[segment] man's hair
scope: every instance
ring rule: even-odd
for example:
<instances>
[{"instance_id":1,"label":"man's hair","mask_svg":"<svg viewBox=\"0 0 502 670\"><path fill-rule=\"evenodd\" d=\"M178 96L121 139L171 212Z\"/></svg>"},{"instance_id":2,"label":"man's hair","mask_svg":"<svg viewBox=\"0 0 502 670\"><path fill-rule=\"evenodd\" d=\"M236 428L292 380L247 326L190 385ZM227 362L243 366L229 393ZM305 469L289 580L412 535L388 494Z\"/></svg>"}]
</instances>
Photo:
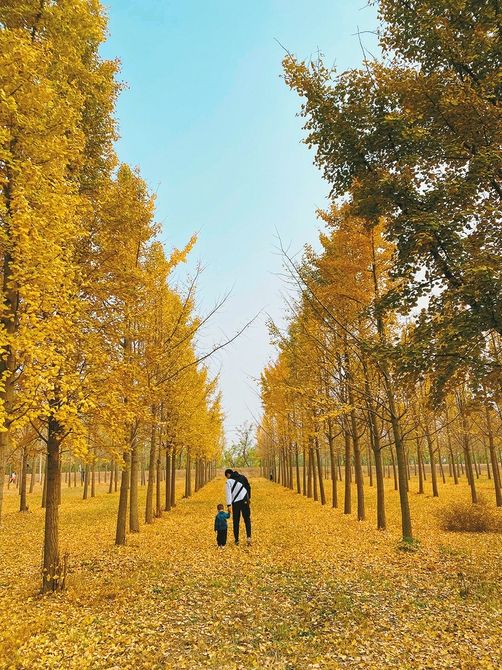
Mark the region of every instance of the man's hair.
<instances>
[{"instance_id":1,"label":"man's hair","mask_svg":"<svg viewBox=\"0 0 502 670\"><path fill-rule=\"evenodd\" d=\"M217 506L218 511L219 510L223 510L224 509L224 505L221 503L220 502Z\"/></svg>"},{"instance_id":2,"label":"man's hair","mask_svg":"<svg viewBox=\"0 0 502 670\"><path fill-rule=\"evenodd\" d=\"M225 471L225 476L230 475L232 475L234 472L231 468L227 468Z\"/></svg>"}]
</instances>

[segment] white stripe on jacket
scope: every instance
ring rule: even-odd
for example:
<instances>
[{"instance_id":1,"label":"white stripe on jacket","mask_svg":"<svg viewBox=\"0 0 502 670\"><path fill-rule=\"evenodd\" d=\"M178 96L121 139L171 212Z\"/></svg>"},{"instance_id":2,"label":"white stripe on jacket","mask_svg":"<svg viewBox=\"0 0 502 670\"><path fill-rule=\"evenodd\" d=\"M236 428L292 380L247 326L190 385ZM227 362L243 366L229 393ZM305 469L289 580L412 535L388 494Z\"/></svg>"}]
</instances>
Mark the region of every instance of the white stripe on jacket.
<instances>
[{"instance_id":1,"label":"white stripe on jacket","mask_svg":"<svg viewBox=\"0 0 502 670\"><path fill-rule=\"evenodd\" d=\"M227 505L231 505L231 504L245 499L247 495L247 491L243 484L229 477L226 482L226 501Z\"/></svg>"}]
</instances>

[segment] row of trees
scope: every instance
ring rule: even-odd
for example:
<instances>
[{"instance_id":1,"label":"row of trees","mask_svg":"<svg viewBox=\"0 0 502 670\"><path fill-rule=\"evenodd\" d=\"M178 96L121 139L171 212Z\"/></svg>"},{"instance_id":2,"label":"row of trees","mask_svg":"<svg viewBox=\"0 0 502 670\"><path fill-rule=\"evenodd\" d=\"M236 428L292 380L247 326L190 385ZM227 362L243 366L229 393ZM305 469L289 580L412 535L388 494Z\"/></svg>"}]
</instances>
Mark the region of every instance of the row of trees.
<instances>
[{"instance_id":1,"label":"row of trees","mask_svg":"<svg viewBox=\"0 0 502 670\"><path fill-rule=\"evenodd\" d=\"M194 314L195 282L183 293L170 286L171 271L186 258L196 239L167 256L157 238L153 199L137 170L118 164L113 145L116 135L114 106L119 87L116 80L118 63L102 59L99 52L107 26L99 0L5 1L0 8L0 248L2 255L2 300L0 306L0 517L7 460L17 458L29 463L34 438L46 453L43 591L56 590L61 572L58 537L58 508L61 484L61 456L63 451L87 463L105 452L122 470L115 542L125 544L127 530L139 531L138 490L140 448L149 443L146 522L153 520L153 484L160 459L173 464L183 448L187 461L212 462L222 446L222 417L216 379L211 379L196 352L196 337L203 321Z\"/></svg>"},{"instance_id":2,"label":"row of trees","mask_svg":"<svg viewBox=\"0 0 502 670\"><path fill-rule=\"evenodd\" d=\"M321 237L322 253L307 249L301 263L285 256L297 294L291 301L287 332L271 327L280 354L262 375L262 397L265 411L259 441L263 463L292 487L296 467L296 487L300 489L300 465L304 464L304 490L318 487L323 500L322 453L330 455L333 503L337 501L336 453L343 452L345 472L345 512L351 512L350 479L356 479L358 519L364 518L363 463L374 462L377 491L377 527L385 528L383 460L395 460L404 540L413 538L408 492L409 461L417 463L423 493L424 462L428 461L434 495L438 495L437 470L448 457L451 474L458 478L458 467L466 471L473 503L477 502L475 463L486 462L493 481L497 506L502 504L500 483L501 393L502 236L500 232L500 142L502 130L496 54L500 46L498 3L380 0L382 61L365 58L364 68L338 74L319 62L305 64L288 55L284 62L285 81L305 99L301 114L306 118L307 144L316 148L316 161L330 185L333 203L329 211L319 213L328 230Z\"/></svg>"}]
</instances>

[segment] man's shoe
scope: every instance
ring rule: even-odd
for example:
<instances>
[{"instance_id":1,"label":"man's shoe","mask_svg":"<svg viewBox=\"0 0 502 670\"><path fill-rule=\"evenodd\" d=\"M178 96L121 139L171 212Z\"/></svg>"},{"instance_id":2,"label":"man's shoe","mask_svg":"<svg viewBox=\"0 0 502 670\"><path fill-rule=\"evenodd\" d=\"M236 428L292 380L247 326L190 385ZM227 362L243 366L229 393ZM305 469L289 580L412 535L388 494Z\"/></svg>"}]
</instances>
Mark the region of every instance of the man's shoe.
<instances>
[{"instance_id":1,"label":"man's shoe","mask_svg":"<svg viewBox=\"0 0 502 670\"><path fill-rule=\"evenodd\" d=\"M246 542L247 546L251 546L251 537L247 537L247 538Z\"/></svg>"},{"instance_id":2,"label":"man's shoe","mask_svg":"<svg viewBox=\"0 0 502 670\"><path fill-rule=\"evenodd\" d=\"M239 541L235 541L234 545L235 543L235 546L239 546Z\"/></svg>"}]
</instances>

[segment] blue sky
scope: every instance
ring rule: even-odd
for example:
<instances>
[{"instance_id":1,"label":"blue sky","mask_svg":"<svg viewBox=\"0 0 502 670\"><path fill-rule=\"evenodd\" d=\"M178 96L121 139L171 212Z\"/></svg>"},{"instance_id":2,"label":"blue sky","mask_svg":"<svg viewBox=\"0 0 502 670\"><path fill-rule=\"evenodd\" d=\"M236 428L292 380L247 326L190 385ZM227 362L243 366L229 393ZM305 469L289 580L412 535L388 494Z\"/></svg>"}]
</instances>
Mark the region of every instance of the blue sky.
<instances>
[{"instance_id":1,"label":"blue sky","mask_svg":"<svg viewBox=\"0 0 502 670\"><path fill-rule=\"evenodd\" d=\"M104 56L122 60L121 79L127 83L117 107L121 138L117 147L120 159L140 168L151 189L157 194L157 220L162 223L162 238L168 247L183 245L195 231L200 238L186 270L190 273L199 260L205 268L199 282L199 308L202 314L230 290L230 298L201 336L201 351L230 336L259 312L257 320L235 343L214 358L210 369L220 373L228 439L232 439L235 427L260 415L258 388L254 380L273 355L266 326L268 315L280 322L284 309L278 234L291 251L299 253L306 242L315 243L319 231L314 210L325 206L328 188L312 162L313 155L302 142L302 120L296 116L301 100L281 80L282 45L302 59L315 58L319 51L340 70L361 65L362 55L356 32L376 29L376 11L363 0L260 0L244 2L225 0L110 0L106 4L109 16L110 37L103 50ZM364 43L374 52L375 37L365 34Z\"/></svg>"}]
</instances>

